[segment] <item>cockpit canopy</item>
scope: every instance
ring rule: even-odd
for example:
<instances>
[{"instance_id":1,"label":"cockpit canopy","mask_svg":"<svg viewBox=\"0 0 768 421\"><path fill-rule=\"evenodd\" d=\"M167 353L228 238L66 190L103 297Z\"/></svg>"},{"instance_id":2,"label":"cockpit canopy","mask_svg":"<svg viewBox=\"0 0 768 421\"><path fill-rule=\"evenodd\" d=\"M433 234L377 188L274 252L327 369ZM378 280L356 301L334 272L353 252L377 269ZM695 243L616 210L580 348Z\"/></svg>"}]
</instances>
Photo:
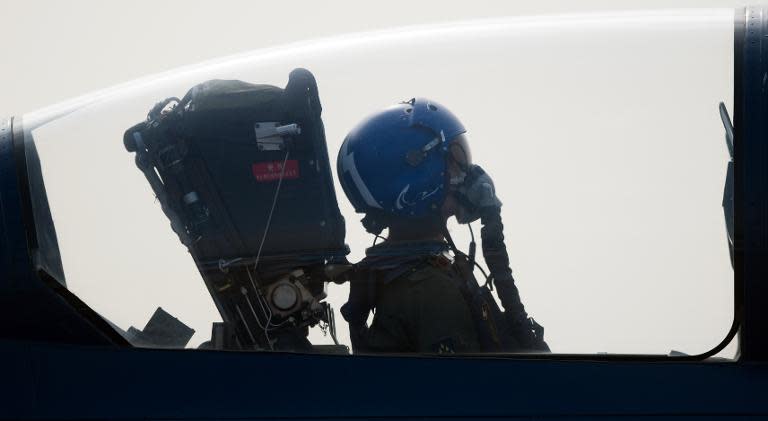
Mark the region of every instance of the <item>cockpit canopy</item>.
<instances>
[{"instance_id":1,"label":"cockpit canopy","mask_svg":"<svg viewBox=\"0 0 768 421\"><path fill-rule=\"evenodd\" d=\"M728 154L717 104L733 110L733 12L729 9L501 19L419 27L326 39L254 52L152 76L22 116L39 249L36 264L116 327L136 346L268 350L288 323L310 344L337 353L350 343L348 327L338 311L347 299L349 285L330 282L334 268L359 261L373 241L340 187L335 170L338 151L348 131L371 112L413 97L428 97L448 106L464 123L474 159L492 176L503 207L504 232L517 286L529 312L547 329L547 340L554 353L595 353L668 354L672 349L696 355L720 343L733 321L733 279L721 203ZM467 249L471 232L452 219L448 228L458 247Z\"/></svg>"}]
</instances>

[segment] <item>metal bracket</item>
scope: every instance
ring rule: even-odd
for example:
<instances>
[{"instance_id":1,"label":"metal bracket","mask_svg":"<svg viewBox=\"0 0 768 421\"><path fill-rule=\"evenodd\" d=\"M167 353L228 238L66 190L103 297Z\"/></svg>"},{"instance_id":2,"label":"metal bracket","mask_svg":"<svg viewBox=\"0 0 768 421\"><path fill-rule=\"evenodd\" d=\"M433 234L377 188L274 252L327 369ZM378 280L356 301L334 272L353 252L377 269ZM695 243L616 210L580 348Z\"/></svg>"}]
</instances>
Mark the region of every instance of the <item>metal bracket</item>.
<instances>
[{"instance_id":1,"label":"metal bracket","mask_svg":"<svg viewBox=\"0 0 768 421\"><path fill-rule=\"evenodd\" d=\"M257 146L260 151L280 151L285 149L285 137L295 136L301 134L301 129L299 125L294 123L293 124L281 125L277 122L258 122L254 124L254 129L257 141Z\"/></svg>"}]
</instances>

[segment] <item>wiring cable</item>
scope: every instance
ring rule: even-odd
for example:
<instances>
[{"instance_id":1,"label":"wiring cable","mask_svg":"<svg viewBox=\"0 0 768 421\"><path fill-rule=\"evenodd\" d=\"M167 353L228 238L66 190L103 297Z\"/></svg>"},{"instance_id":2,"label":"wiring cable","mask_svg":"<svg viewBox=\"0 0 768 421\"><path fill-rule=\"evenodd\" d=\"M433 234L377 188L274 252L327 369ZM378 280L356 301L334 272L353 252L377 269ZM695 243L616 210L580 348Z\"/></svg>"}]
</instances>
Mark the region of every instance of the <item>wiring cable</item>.
<instances>
[{"instance_id":1,"label":"wiring cable","mask_svg":"<svg viewBox=\"0 0 768 421\"><path fill-rule=\"evenodd\" d=\"M268 215L267 220L264 231L257 253L254 264L254 269L257 268L265 240L269 231L271 221L279 194L284 176L285 172L285 166L287 162L289 155L290 150L286 147L286 151L281 167L281 172L278 181L273 199L270 210Z\"/></svg>"}]
</instances>

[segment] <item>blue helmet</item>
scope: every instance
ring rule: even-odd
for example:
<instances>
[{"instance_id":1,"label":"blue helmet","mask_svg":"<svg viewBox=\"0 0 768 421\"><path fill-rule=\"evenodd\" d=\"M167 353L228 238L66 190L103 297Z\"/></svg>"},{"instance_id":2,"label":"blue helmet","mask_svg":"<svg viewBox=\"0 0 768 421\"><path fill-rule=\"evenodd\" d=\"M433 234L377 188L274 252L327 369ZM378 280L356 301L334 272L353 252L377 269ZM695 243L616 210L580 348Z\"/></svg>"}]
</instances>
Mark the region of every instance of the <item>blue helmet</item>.
<instances>
[{"instance_id":1,"label":"blue helmet","mask_svg":"<svg viewBox=\"0 0 768 421\"><path fill-rule=\"evenodd\" d=\"M426 98L415 98L408 101L391 106L366 118L350 131L342 144L337 161L338 176L345 193L358 213L375 214L409 218L423 217L438 212L446 196L447 165L446 158L451 143L466 130L454 114L440 104Z\"/></svg>"}]
</instances>

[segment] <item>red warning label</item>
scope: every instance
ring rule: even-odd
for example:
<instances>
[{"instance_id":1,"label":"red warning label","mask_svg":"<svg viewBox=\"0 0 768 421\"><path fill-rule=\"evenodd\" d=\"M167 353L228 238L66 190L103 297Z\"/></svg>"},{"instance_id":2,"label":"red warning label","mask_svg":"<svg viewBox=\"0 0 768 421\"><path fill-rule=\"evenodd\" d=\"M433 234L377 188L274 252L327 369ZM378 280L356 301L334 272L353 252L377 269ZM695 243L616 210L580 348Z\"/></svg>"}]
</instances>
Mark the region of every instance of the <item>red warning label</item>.
<instances>
[{"instance_id":1,"label":"red warning label","mask_svg":"<svg viewBox=\"0 0 768 421\"><path fill-rule=\"evenodd\" d=\"M254 176L258 182L267 182L279 180L281 177L281 173L283 179L295 179L299 178L299 168L297 160L287 160L285 163L285 168L283 172L283 161L263 162L252 164L252 171Z\"/></svg>"}]
</instances>

